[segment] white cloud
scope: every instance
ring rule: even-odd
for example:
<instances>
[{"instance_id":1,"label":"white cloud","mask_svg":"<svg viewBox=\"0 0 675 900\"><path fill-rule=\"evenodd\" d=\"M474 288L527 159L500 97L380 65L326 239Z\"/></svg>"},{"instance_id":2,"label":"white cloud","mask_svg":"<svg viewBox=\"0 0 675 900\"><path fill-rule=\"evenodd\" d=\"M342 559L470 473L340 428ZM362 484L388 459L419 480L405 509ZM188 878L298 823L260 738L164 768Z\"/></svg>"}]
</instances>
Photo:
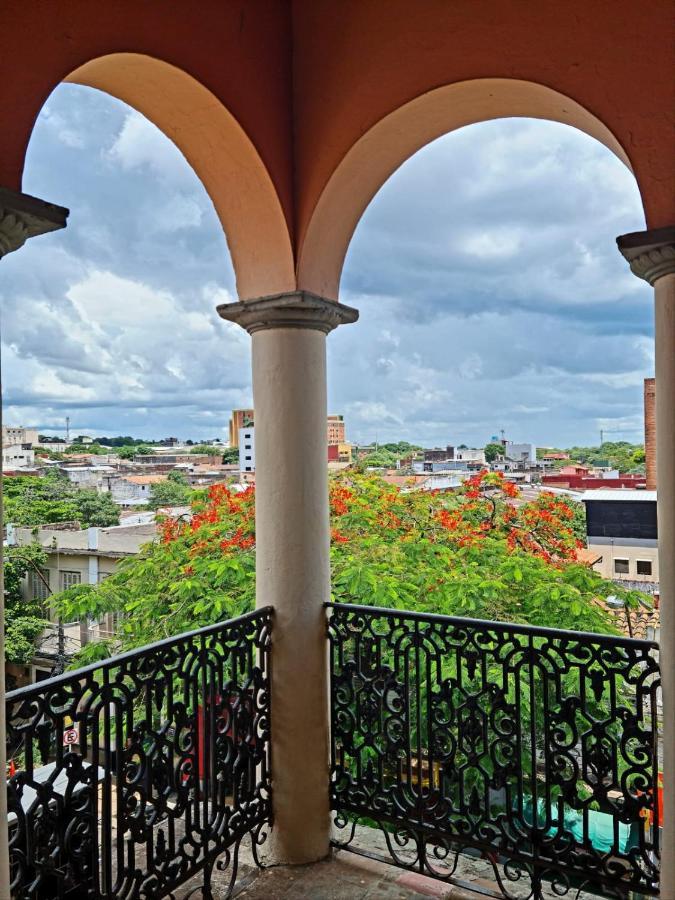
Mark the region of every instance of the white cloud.
<instances>
[{"instance_id":1,"label":"white cloud","mask_svg":"<svg viewBox=\"0 0 675 900\"><path fill-rule=\"evenodd\" d=\"M465 128L429 145L397 171L370 204L350 246L341 299L361 309L359 324L339 329L328 338L330 407L345 414L350 439L407 439L433 444L480 444L503 427L511 438L561 445L597 439L598 422L641 424L642 377L653 371L652 302L650 289L632 276L615 248L615 235L645 227L638 194L632 174L602 146L573 129L552 123L511 119ZM6 401L15 420L58 428L68 413L79 431L206 437L223 434L231 408L251 404L250 339L242 329L217 317L215 305L235 301L234 278L221 226L203 188L177 148L139 114L97 91L66 84L54 92L36 125L28 156L25 190L73 209L67 230L34 241L2 262L3 352Z\"/></svg>"}]
</instances>

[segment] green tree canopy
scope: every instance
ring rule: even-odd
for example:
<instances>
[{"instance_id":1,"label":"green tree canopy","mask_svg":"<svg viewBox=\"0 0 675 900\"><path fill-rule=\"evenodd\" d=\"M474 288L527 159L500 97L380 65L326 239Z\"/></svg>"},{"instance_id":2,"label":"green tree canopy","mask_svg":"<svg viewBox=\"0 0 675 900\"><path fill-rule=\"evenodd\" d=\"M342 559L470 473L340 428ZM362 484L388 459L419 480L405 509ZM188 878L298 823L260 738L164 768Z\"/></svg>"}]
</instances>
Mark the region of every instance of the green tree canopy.
<instances>
[{"instance_id":1,"label":"green tree canopy","mask_svg":"<svg viewBox=\"0 0 675 900\"><path fill-rule=\"evenodd\" d=\"M39 578L46 561L46 553L38 543L23 546L7 547L4 552L5 631L5 660L26 665L33 658L37 641L48 624L46 611L42 603L31 598L27 600L23 598L21 588L23 578L32 571Z\"/></svg>"},{"instance_id":2,"label":"green tree canopy","mask_svg":"<svg viewBox=\"0 0 675 900\"><path fill-rule=\"evenodd\" d=\"M161 507L183 505L189 503L193 493L184 475L180 481L177 477L171 478L172 472L167 481L157 483L152 485L151 495L148 504L153 509L157 509Z\"/></svg>"},{"instance_id":3,"label":"green tree canopy","mask_svg":"<svg viewBox=\"0 0 675 900\"><path fill-rule=\"evenodd\" d=\"M496 443L487 443L484 449L485 458L488 463L492 463L497 459L504 454L504 448L502 444Z\"/></svg>"},{"instance_id":4,"label":"green tree canopy","mask_svg":"<svg viewBox=\"0 0 675 900\"><path fill-rule=\"evenodd\" d=\"M78 520L83 527L91 526L108 527L119 523L119 509L107 493L99 493L93 489L79 489L58 473L50 470L45 477L25 476L3 479L4 501L4 520L17 525L30 526Z\"/></svg>"},{"instance_id":5,"label":"green tree canopy","mask_svg":"<svg viewBox=\"0 0 675 900\"><path fill-rule=\"evenodd\" d=\"M574 512L561 497L543 493L536 501L518 503L518 490L496 473L481 473L455 493L399 491L376 476L349 471L331 480L331 558L333 573L333 597L336 601L536 624L551 627L612 633L615 629L613 617L601 601L611 594L621 595L633 607L639 595L602 578L576 559L579 545L572 529ZM240 614L253 607L255 595L254 489L236 493L221 484L194 495L191 521L164 520L159 542L146 546L136 558L123 561L115 574L96 587L82 586L56 599L64 619L115 611L123 614L120 646L131 647Z\"/></svg>"}]
</instances>

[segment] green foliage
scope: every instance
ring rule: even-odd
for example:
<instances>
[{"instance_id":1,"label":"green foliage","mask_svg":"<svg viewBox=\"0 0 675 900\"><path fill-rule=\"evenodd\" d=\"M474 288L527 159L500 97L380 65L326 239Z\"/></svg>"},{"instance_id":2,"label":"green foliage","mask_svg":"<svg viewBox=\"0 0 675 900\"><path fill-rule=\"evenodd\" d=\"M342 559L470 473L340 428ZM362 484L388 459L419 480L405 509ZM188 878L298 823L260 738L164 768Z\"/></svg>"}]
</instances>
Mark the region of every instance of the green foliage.
<instances>
[{"instance_id":1,"label":"green foliage","mask_svg":"<svg viewBox=\"0 0 675 900\"><path fill-rule=\"evenodd\" d=\"M59 461L63 460L65 458L64 453L52 450L48 448L35 448L35 454L36 458L41 458Z\"/></svg>"},{"instance_id":2,"label":"green foliage","mask_svg":"<svg viewBox=\"0 0 675 900\"><path fill-rule=\"evenodd\" d=\"M564 452L569 453L571 460L590 466L607 466L618 469L621 473L644 472L644 446L640 444L634 444L624 441L605 442L600 446L591 446L587 447L577 446L569 448Z\"/></svg>"},{"instance_id":3,"label":"green foliage","mask_svg":"<svg viewBox=\"0 0 675 900\"><path fill-rule=\"evenodd\" d=\"M615 620L600 601L611 594L624 595L631 606L636 597L576 561L577 543L573 532L575 513L562 499L546 493L536 501L514 505L517 489L496 473L479 475L456 493L398 491L374 475L349 471L331 481L333 599L337 601L505 621L524 622L556 628L611 633L616 630ZM132 647L244 613L255 603L254 490L235 493L222 484L193 495L191 522L163 521L160 542L144 547L138 557L122 561L116 573L97 586L78 586L56 598L57 607L65 620L117 611L123 615L120 647Z\"/></svg>"},{"instance_id":4,"label":"green foliage","mask_svg":"<svg viewBox=\"0 0 675 900\"><path fill-rule=\"evenodd\" d=\"M119 509L108 494L99 494L95 489L79 489L70 483L67 478L54 471L49 471L44 477L26 476L3 479L4 499L4 520L17 525L30 526L77 520L84 527L93 526L108 527L119 523Z\"/></svg>"},{"instance_id":5,"label":"green foliage","mask_svg":"<svg viewBox=\"0 0 675 900\"><path fill-rule=\"evenodd\" d=\"M77 454L85 454L100 455L110 453L109 448L101 446L99 443L95 442L91 444L86 444L75 442L68 446L65 452L66 455Z\"/></svg>"},{"instance_id":6,"label":"green foliage","mask_svg":"<svg viewBox=\"0 0 675 900\"><path fill-rule=\"evenodd\" d=\"M25 546L5 548L4 556L5 620L5 657L7 661L23 664L29 663L34 655L36 642L48 623L43 606L40 602L32 599L25 600L22 596L21 587L23 578L30 572L40 572L46 563L46 553L39 544L33 543Z\"/></svg>"},{"instance_id":7,"label":"green foliage","mask_svg":"<svg viewBox=\"0 0 675 900\"><path fill-rule=\"evenodd\" d=\"M222 464L235 464L239 462L239 448L233 447L228 447L223 450L222 455Z\"/></svg>"},{"instance_id":8,"label":"green foliage","mask_svg":"<svg viewBox=\"0 0 675 900\"><path fill-rule=\"evenodd\" d=\"M98 443L110 447L116 447L142 445L146 445L147 441L129 436L119 436L115 437L104 437L98 438Z\"/></svg>"},{"instance_id":9,"label":"green foliage","mask_svg":"<svg viewBox=\"0 0 675 900\"><path fill-rule=\"evenodd\" d=\"M569 505L573 512L573 517L570 524L575 536L582 544L586 545L587 537L586 506L583 502L574 501L570 501Z\"/></svg>"},{"instance_id":10,"label":"green foliage","mask_svg":"<svg viewBox=\"0 0 675 900\"><path fill-rule=\"evenodd\" d=\"M484 449L485 458L488 463L491 463L498 459L498 457L502 456L504 452L504 448L502 444L496 443L487 443Z\"/></svg>"},{"instance_id":11,"label":"green foliage","mask_svg":"<svg viewBox=\"0 0 675 900\"><path fill-rule=\"evenodd\" d=\"M189 452L192 454L207 454L211 456L217 456L222 455L223 452L221 447L207 444L198 444L192 446Z\"/></svg>"},{"instance_id":12,"label":"green foliage","mask_svg":"<svg viewBox=\"0 0 675 900\"><path fill-rule=\"evenodd\" d=\"M122 459L132 459L138 455L149 455L153 452L151 447L144 444L139 444L135 445L126 445L117 447L115 450L116 455Z\"/></svg>"},{"instance_id":13,"label":"green foliage","mask_svg":"<svg viewBox=\"0 0 675 900\"><path fill-rule=\"evenodd\" d=\"M180 476L183 480L181 481L170 476L167 481L153 484L150 498L148 504L153 510L162 507L183 505L189 503L193 492L184 476Z\"/></svg>"}]
</instances>

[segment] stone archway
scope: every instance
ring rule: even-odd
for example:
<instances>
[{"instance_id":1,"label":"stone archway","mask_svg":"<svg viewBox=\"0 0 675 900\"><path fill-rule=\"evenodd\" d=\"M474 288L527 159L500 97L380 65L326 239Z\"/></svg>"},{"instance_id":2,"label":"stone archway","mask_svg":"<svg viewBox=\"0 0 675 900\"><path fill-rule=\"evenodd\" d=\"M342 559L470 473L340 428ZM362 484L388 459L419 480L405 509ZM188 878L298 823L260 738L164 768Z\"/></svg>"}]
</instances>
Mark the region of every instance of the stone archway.
<instances>
[{"instance_id":1,"label":"stone archway","mask_svg":"<svg viewBox=\"0 0 675 900\"><path fill-rule=\"evenodd\" d=\"M337 298L344 259L354 231L363 213L373 197L392 173L419 149L444 134L467 125L498 118L521 117L545 119L573 126L604 144L633 171L627 152L606 125L592 113L570 98L541 84L514 79L486 78L450 84L424 94L387 115L365 133L345 155L326 184L304 230L299 236L297 275L298 287L331 298Z\"/></svg>"}]
</instances>

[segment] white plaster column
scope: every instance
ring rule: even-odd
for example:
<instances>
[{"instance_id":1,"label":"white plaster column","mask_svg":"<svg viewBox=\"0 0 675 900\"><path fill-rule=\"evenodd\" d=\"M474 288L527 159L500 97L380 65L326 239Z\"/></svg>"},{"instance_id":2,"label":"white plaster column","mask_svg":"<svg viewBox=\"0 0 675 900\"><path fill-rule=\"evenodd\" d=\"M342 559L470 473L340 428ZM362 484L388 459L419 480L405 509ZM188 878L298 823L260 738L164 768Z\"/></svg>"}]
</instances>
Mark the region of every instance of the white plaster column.
<instances>
[{"instance_id":1,"label":"white plaster column","mask_svg":"<svg viewBox=\"0 0 675 900\"><path fill-rule=\"evenodd\" d=\"M658 541L660 596L660 664L662 680L663 718L663 841L661 849L661 871L660 896L666 900L675 897L675 226L624 235L617 239L619 250L629 262L633 272L654 287L655 313L656 443Z\"/></svg>"},{"instance_id":2,"label":"white plaster column","mask_svg":"<svg viewBox=\"0 0 675 900\"><path fill-rule=\"evenodd\" d=\"M329 728L326 621L323 605L330 597L326 371L326 334L340 324L357 321L358 311L303 291L218 307L219 315L242 326L252 335L254 418L256 457L256 553L257 605L275 607L271 662L272 682L272 772L274 819L271 848L276 862L302 864L324 858L329 850Z\"/></svg>"},{"instance_id":3,"label":"white plaster column","mask_svg":"<svg viewBox=\"0 0 675 900\"><path fill-rule=\"evenodd\" d=\"M29 238L65 227L69 210L11 190L0 187L0 259L8 253L18 250ZM0 771L4 780L6 769L5 663L4 616L4 574L3 543L0 539ZM0 792L0 900L10 900L10 882L7 823L7 793L3 786ZM2 480L0 476L0 536L3 529ZM0 431L2 426L1 384L0 386Z\"/></svg>"}]
</instances>

